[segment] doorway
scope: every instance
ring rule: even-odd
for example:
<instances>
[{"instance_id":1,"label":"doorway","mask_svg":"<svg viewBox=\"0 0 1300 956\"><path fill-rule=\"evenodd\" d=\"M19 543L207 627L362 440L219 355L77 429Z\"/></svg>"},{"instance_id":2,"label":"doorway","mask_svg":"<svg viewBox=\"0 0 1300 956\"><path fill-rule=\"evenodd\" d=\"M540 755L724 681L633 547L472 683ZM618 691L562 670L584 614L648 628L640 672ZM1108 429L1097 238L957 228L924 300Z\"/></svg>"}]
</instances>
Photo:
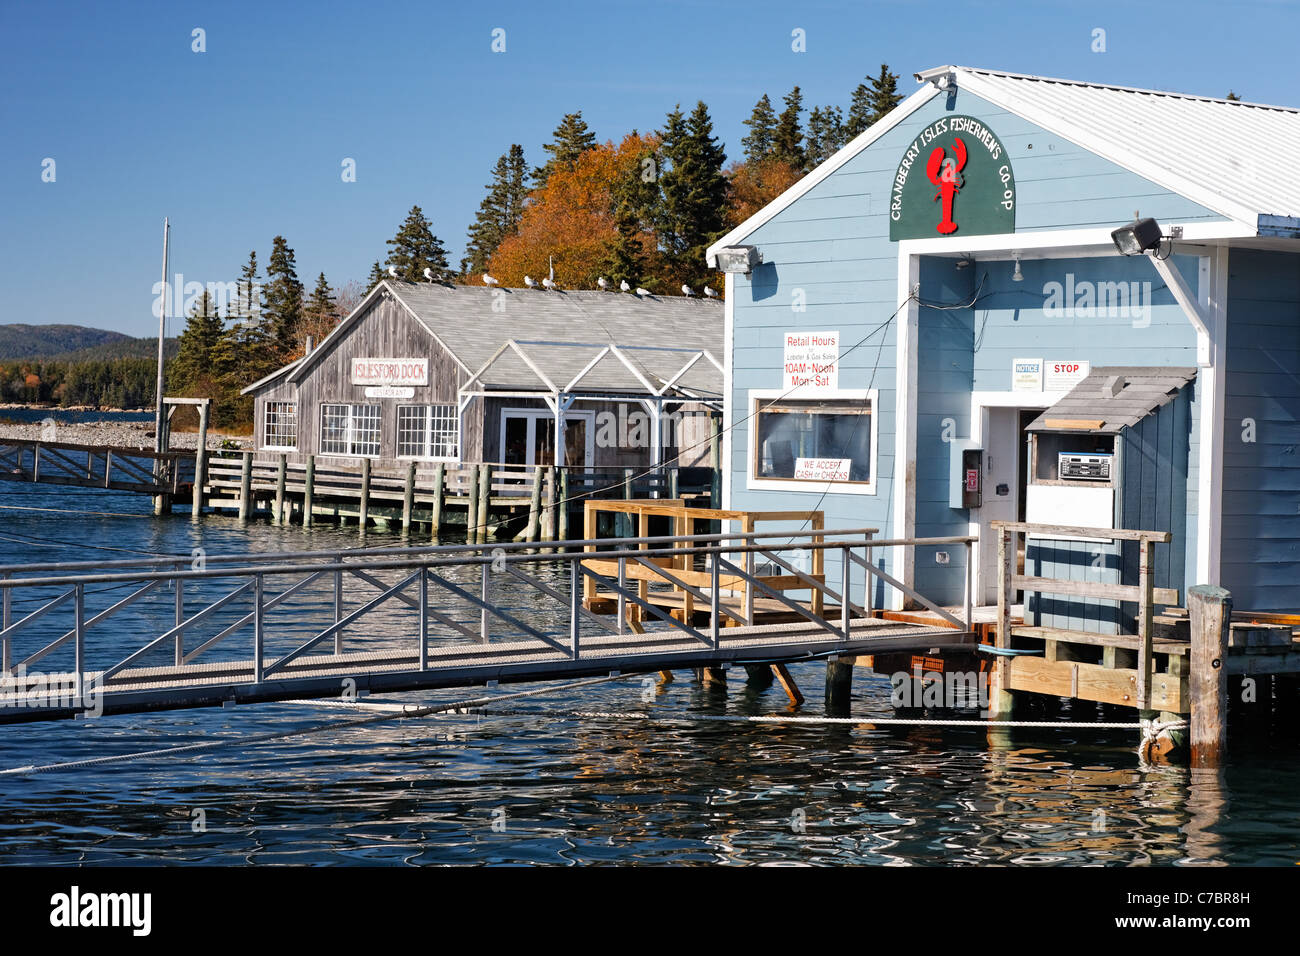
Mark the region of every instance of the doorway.
<instances>
[{"instance_id":1,"label":"doorway","mask_svg":"<svg viewBox=\"0 0 1300 956\"><path fill-rule=\"evenodd\" d=\"M556 424L554 414L544 409L503 409L501 427L501 463L532 466L554 464ZM564 465L582 468L591 464L594 436L592 411L571 411L564 413L565 433Z\"/></svg>"},{"instance_id":2,"label":"doorway","mask_svg":"<svg viewBox=\"0 0 1300 956\"><path fill-rule=\"evenodd\" d=\"M1024 520L1028 471L1028 435L1025 429L1041 412L1039 408L987 407L983 433L984 462L982 507L978 511L980 547L980 603L985 605L996 604L998 593L998 539L989 526L995 520L1018 522Z\"/></svg>"}]
</instances>

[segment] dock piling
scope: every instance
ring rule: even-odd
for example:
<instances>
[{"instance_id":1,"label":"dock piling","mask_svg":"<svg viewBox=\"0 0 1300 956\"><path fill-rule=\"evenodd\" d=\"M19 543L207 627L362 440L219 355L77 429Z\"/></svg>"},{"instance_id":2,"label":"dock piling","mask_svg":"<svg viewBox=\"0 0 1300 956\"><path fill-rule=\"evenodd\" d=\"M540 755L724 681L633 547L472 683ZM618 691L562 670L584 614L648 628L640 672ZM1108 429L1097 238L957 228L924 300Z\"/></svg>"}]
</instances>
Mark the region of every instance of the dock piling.
<instances>
[{"instance_id":1,"label":"dock piling","mask_svg":"<svg viewBox=\"0 0 1300 956\"><path fill-rule=\"evenodd\" d=\"M403 494L402 531L407 533L411 527L414 502L414 494L416 474L416 462L408 462Z\"/></svg>"},{"instance_id":2,"label":"dock piling","mask_svg":"<svg viewBox=\"0 0 1300 956\"><path fill-rule=\"evenodd\" d=\"M363 535L368 524L369 503L371 487L371 459L362 457L361 491L359 505L359 527Z\"/></svg>"},{"instance_id":3,"label":"dock piling","mask_svg":"<svg viewBox=\"0 0 1300 956\"><path fill-rule=\"evenodd\" d=\"M273 523L284 525L288 523L285 514L285 499L287 456L282 452L278 457L278 461L275 498L273 512Z\"/></svg>"},{"instance_id":4,"label":"dock piling","mask_svg":"<svg viewBox=\"0 0 1300 956\"><path fill-rule=\"evenodd\" d=\"M315 455L308 455L306 463L305 481L303 507L303 527L310 527L313 522L315 473Z\"/></svg>"},{"instance_id":5,"label":"dock piling","mask_svg":"<svg viewBox=\"0 0 1300 956\"><path fill-rule=\"evenodd\" d=\"M1216 767L1227 753L1227 659L1232 603L1230 593L1222 588L1206 585L1197 585L1188 589L1187 596L1191 635L1191 656L1189 682L1191 714L1190 724L1191 764L1193 768Z\"/></svg>"},{"instance_id":6,"label":"dock piling","mask_svg":"<svg viewBox=\"0 0 1300 956\"><path fill-rule=\"evenodd\" d=\"M445 463L440 462L435 466L434 486L431 507L431 536L434 540L438 540L442 516L444 501L445 473Z\"/></svg>"},{"instance_id":7,"label":"dock piling","mask_svg":"<svg viewBox=\"0 0 1300 956\"><path fill-rule=\"evenodd\" d=\"M856 658L852 657L828 658L826 666L825 703L827 715L835 716L848 716L850 712L853 670Z\"/></svg>"},{"instance_id":8,"label":"dock piling","mask_svg":"<svg viewBox=\"0 0 1300 956\"><path fill-rule=\"evenodd\" d=\"M253 454L250 450L242 453L242 458L240 484L240 493L238 519L241 523L247 521L251 510L251 475Z\"/></svg>"}]
</instances>

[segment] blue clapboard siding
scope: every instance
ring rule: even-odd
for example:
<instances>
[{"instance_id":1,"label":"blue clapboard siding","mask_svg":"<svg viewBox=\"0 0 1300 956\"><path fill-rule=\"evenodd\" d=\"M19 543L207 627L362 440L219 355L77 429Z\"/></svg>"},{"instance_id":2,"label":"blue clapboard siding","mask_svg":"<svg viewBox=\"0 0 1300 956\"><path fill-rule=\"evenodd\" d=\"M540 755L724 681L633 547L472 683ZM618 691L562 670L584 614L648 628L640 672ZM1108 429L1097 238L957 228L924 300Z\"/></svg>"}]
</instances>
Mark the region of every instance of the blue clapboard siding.
<instances>
[{"instance_id":1,"label":"blue clapboard siding","mask_svg":"<svg viewBox=\"0 0 1300 956\"><path fill-rule=\"evenodd\" d=\"M1217 220L1221 217L961 89L926 104L744 240L759 247L765 260L750 277L736 276L733 297L733 431L730 507L750 510L823 509L828 528L871 525L893 535L896 329L898 246L888 240L890 188L901 156L920 130L948 112L977 116L1000 136L1013 162L1018 192L1017 231L1110 226L1130 220L1134 211L1166 221ZM920 297L932 303L968 301L985 270L988 274L977 309L919 311L921 385L918 396L917 534L952 534L967 530L968 513L947 508L947 447L940 435L943 419L954 418L958 437L969 436L970 389L1009 389L1011 357L1082 358L1097 364L1194 364L1194 340L1167 292L1157 292L1151 331L1126 337L1119 321L1106 320L1101 327L1044 319L1040 311L1046 272L1033 261L1025 261L1026 283L1010 283L1010 263L993 263L956 275L951 266L925 262ZM791 329L840 331L841 339L840 387L878 389L875 495L834 494L824 485L797 492L746 489L750 457L749 389L779 389L782 384L782 334ZM948 565L938 565L932 549L916 556L917 580L923 592L953 603L960 600L964 553L950 548ZM1141 281L1157 282L1148 262L1081 259L1072 268L1096 278L1117 279L1103 262ZM1193 358L1161 352L1172 335L1185 336ZM891 572L892 553L877 556ZM803 296L803 311L794 311L795 295ZM835 562L828 562L828 573L839 580Z\"/></svg>"},{"instance_id":2,"label":"blue clapboard siding","mask_svg":"<svg viewBox=\"0 0 1300 956\"><path fill-rule=\"evenodd\" d=\"M1121 582L1122 557L1115 542L1075 541L1031 538L1026 542L1026 573L1030 576L1040 576L1065 580L1115 584ZM1026 622L1033 625L1107 634L1119 633L1121 626L1121 614L1118 602L1084 599L1068 595L1040 594L1026 593L1025 610Z\"/></svg>"},{"instance_id":3,"label":"blue clapboard siding","mask_svg":"<svg viewBox=\"0 0 1300 956\"><path fill-rule=\"evenodd\" d=\"M1300 256L1285 253L1234 249L1229 258L1227 371L1224 446L1221 584L1230 591L1238 609L1300 611Z\"/></svg>"}]
</instances>

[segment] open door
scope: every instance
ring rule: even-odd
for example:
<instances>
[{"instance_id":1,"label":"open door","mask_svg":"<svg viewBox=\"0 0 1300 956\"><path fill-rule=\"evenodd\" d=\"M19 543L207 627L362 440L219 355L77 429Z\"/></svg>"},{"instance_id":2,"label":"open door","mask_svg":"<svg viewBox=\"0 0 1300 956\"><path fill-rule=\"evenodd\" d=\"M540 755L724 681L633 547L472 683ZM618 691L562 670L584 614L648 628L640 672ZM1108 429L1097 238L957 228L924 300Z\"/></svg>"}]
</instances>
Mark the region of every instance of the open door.
<instances>
[{"instance_id":1,"label":"open door","mask_svg":"<svg viewBox=\"0 0 1300 956\"><path fill-rule=\"evenodd\" d=\"M1040 410L997 407L988 407L984 437L982 507L977 511L980 530L981 605L996 604L998 584L998 540L991 528L991 521L1023 521L1027 481L1027 442L1024 427Z\"/></svg>"}]
</instances>

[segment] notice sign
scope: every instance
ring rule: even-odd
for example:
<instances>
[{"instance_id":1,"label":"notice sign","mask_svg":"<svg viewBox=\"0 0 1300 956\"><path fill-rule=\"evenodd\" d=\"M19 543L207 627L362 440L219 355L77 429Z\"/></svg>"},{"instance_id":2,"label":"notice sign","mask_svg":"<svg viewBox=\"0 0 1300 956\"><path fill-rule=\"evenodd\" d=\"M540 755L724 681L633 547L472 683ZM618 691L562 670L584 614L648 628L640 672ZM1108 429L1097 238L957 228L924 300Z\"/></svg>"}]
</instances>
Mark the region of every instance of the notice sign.
<instances>
[{"instance_id":1,"label":"notice sign","mask_svg":"<svg viewBox=\"0 0 1300 956\"><path fill-rule=\"evenodd\" d=\"M428 382L428 358L369 358L353 357L351 365L351 381L353 385L396 386L426 386Z\"/></svg>"},{"instance_id":2,"label":"notice sign","mask_svg":"<svg viewBox=\"0 0 1300 956\"><path fill-rule=\"evenodd\" d=\"M364 391L365 398L386 398L409 399L414 397L414 388L407 386L367 386Z\"/></svg>"},{"instance_id":3,"label":"notice sign","mask_svg":"<svg viewBox=\"0 0 1300 956\"><path fill-rule=\"evenodd\" d=\"M1039 358L1014 358L1012 366L1012 391L1041 391L1043 386L1043 360Z\"/></svg>"},{"instance_id":4,"label":"notice sign","mask_svg":"<svg viewBox=\"0 0 1300 956\"><path fill-rule=\"evenodd\" d=\"M1047 362L1044 369L1044 388L1048 391L1067 391L1074 388L1090 371L1090 362L1084 361L1064 362Z\"/></svg>"},{"instance_id":5,"label":"notice sign","mask_svg":"<svg viewBox=\"0 0 1300 956\"><path fill-rule=\"evenodd\" d=\"M831 481L848 481L850 475L851 459L821 458L796 458L794 477L800 479Z\"/></svg>"},{"instance_id":6,"label":"notice sign","mask_svg":"<svg viewBox=\"0 0 1300 956\"><path fill-rule=\"evenodd\" d=\"M965 490L968 492L979 492L979 469L966 469L965 474Z\"/></svg>"},{"instance_id":7,"label":"notice sign","mask_svg":"<svg viewBox=\"0 0 1300 956\"><path fill-rule=\"evenodd\" d=\"M797 388L804 394L817 391L830 391L838 388L839 331L823 332L788 332L784 334L784 382L786 391Z\"/></svg>"}]
</instances>

